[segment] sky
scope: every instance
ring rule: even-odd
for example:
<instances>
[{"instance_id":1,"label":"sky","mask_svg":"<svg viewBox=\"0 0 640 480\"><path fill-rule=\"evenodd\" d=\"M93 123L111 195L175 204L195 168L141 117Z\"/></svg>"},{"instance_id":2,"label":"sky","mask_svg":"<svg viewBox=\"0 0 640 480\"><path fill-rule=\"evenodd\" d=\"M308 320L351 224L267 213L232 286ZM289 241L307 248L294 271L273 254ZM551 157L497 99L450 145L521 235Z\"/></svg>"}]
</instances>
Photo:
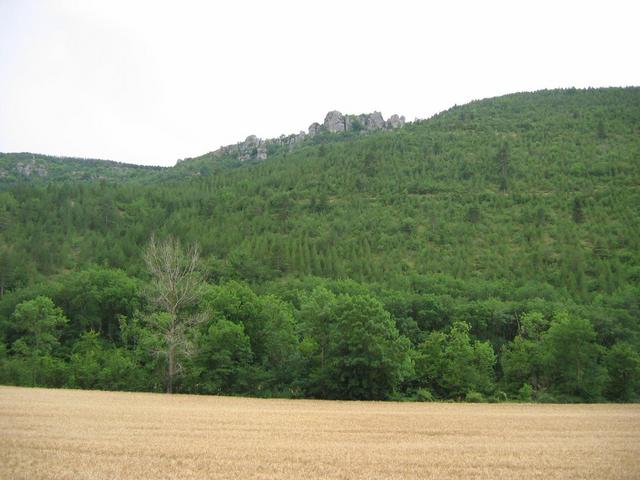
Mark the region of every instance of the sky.
<instances>
[{"instance_id":1,"label":"sky","mask_svg":"<svg viewBox=\"0 0 640 480\"><path fill-rule=\"evenodd\" d=\"M640 8L632 1L426 1L290 1L0 0L0 151L107 159L146 165L173 165L179 159L201 155L254 134L266 139L305 130L332 109L354 114L381 111L385 119L396 112L410 119L427 118L456 104L510 93L551 88L640 85L640 64L638 60Z\"/></svg>"}]
</instances>

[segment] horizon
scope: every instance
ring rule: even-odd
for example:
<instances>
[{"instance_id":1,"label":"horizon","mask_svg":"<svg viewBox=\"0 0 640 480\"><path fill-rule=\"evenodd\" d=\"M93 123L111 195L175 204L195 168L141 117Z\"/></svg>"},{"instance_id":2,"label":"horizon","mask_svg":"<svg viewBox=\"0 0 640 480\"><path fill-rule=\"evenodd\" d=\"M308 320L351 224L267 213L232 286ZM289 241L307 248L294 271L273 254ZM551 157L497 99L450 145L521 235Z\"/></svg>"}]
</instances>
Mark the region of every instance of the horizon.
<instances>
[{"instance_id":1,"label":"horizon","mask_svg":"<svg viewBox=\"0 0 640 480\"><path fill-rule=\"evenodd\" d=\"M557 5L550 1L514 5L498 0L477 5L468 1L432 6L403 1L392 6L382 2L325 3L320 7L300 5L289 0L267 5L249 1L219 6L191 0L176 8L169 2L99 2L9 0L0 4L0 42L11 47L0 51L0 152L42 152L50 156L107 160L138 165L171 166L181 159L191 158L241 141L250 134L266 139L303 131L333 109L352 114L380 111L386 119L393 114L404 115L408 121L428 118L455 105L516 93L563 88L626 87L640 85L640 75L630 59L635 57L635 8L631 2L615 1L605 11L595 2L582 3L578 12L570 5Z\"/></svg>"}]
</instances>

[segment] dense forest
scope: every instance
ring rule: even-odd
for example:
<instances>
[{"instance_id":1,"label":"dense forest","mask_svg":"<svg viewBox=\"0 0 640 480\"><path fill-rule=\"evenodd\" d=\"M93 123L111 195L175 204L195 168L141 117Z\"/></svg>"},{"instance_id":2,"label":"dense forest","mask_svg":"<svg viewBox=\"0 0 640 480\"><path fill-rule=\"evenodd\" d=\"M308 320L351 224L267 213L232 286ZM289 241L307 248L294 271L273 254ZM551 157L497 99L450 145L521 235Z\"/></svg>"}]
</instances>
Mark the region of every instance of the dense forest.
<instances>
[{"instance_id":1,"label":"dense forest","mask_svg":"<svg viewBox=\"0 0 640 480\"><path fill-rule=\"evenodd\" d=\"M412 122L393 132L321 134L292 149L273 151L265 161L243 162L207 154L164 169L23 154L0 154L0 383L59 387L322 398L499 401L638 401L640 392L640 87L581 90L571 89L515 94L456 106L429 119Z\"/></svg>"}]
</instances>

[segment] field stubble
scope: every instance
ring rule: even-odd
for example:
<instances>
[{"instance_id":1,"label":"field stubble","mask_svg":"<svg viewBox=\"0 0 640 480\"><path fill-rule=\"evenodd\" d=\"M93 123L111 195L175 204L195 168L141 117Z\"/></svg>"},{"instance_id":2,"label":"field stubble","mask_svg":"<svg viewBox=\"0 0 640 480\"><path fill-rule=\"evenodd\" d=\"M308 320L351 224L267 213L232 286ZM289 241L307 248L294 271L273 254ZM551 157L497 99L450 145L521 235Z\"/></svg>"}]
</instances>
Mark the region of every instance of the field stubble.
<instances>
[{"instance_id":1,"label":"field stubble","mask_svg":"<svg viewBox=\"0 0 640 480\"><path fill-rule=\"evenodd\" d=\"M640 405L573 405L401 403L292 400L268 400L244 398L16 388L0 386L0 479L196 478L398 478L451 479L455 478L582 479L640 479Z\"/></svg>"}]
</instances>

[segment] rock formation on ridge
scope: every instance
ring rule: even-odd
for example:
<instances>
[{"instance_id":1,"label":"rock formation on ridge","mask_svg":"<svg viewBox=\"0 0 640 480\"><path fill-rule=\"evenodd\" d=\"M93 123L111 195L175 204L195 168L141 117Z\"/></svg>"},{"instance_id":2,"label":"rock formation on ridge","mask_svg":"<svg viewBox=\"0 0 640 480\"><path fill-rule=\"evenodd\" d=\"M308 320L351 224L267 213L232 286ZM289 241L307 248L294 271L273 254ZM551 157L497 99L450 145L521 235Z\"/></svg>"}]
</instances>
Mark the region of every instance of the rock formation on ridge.
<instances>
[{"instance_id":1,"label":"rock formation on ridge","mask_svg":"<svg viewBox=\"0 0 640 480\"><path fill-rule=\"evenodd\" d=\"M285 135L271 139L261 139L254 135L250 135L242 142L232 145L224 146L213 152L213 156L231 155L241 161L256 160L264 160L268 158L270 146L283 147L291 149L303 142L304 140L326 132L330 133L357 132L364 134L380 130L390 130L402 127L405 122L405 117L394 114L385 121L381 113L377 111L369 114L351 115L344 115L338 111L329 111L322 124L315 122L310 125L307 133L301 131L297 134Z\"/></svg>"}]
</instances>

